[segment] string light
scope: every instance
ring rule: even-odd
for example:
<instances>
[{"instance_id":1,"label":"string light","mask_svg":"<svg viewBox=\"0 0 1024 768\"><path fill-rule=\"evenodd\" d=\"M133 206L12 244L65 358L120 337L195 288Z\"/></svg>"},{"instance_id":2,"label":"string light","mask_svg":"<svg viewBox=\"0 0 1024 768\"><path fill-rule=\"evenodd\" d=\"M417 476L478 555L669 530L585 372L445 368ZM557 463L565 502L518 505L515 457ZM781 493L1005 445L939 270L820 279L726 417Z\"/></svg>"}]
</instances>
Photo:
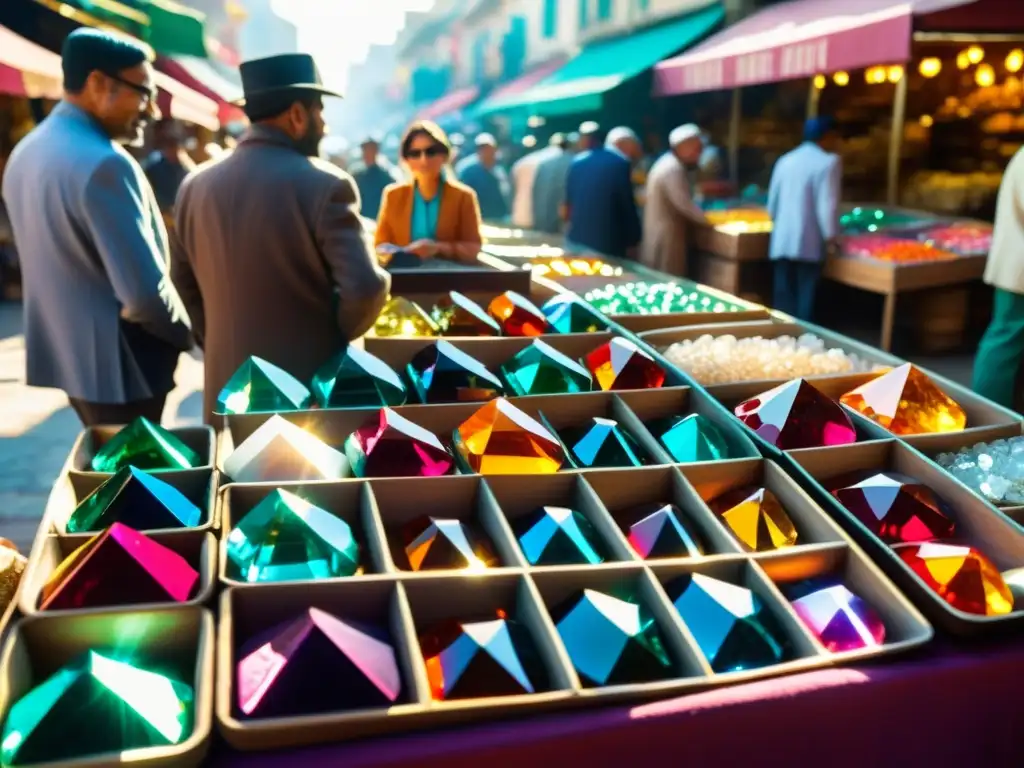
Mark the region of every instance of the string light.
<instances>
[{"instance_id":1,"label":"string light","mask_svg":"<svg viewBox=\"0 0 1024 768\"><path fill-rule=\"evenodd\" d=\"M919 71L922 76L926 78L932 78L938 75L941 71L942 67L942 63L940 59L936 57L923 58L919 65Z\"/></svg>"},{"instance_id":2,"label":"string light","mask_svg":"<svg viewBox=\"0 0 1024 768\"><path fill-rule=\"evenodd\" d=\"M884 83L886 79L886 68L881 66L877 67L873 67L866 70L865 75L866 82L869 84L877 84Z\"/></svg>"},{"instance_id":3,"label":"string light","mask_svg":"<svg viewBox=\"0 0 1024 768\"><path fill-rule=\"evenodd\" d=\"M932 116L927 114L923 115L919 118L919 123L922 127L927 128L931 127L934 123L934 120Z\"/></svg>"},{"instance_id":4,"label":"string light","mask_svg":"<svg viewBox=\"0 0 1024 768\"><path fill-rule=\"evenodd\" d=\"M984 59L985 53L983 47L976 45L972 45L966 50L967 58L971 64L978 64Z\"/></svg>"},{"instance_id":5,"label":"string light","mask_svg":"<svg viewBox=\"0 0 1024 768\"><path fill-rule=\"evenodd\" d=\"M1006 70L1011 73L1015 73L1021 70L1024 65L1024 50L1018 49L1013 49L1007 56L1005 62Z\"/></svg>"},{"instance_id":6,"label":"string light","mask_svg":"<svg viewBox=\"0 0 1024 768\"><path fill-rule=\"evenodd\" d=\"M887 68L886 77L890 83L897 83L902 79L904 72L903 66L895 65Z\"/></svg>"},{"instance_id":7,"label":"string light","mask_svg":"<svg viewBox=\"0 0 1024 768\"><path fill-rule=\"evenodd\" d=\"M975 82L980 87L989 87L993 85L995 81L995 73L993 67L988 64L982 64L977 69L975 73Z\"/></svg>"},{"instance_id":8,"label":"string light","mask_svg":"<svg viewBox=\"0 0 1024 768\"><path fill-rule=\"evenodd\" d=\"M814 87L818 90L823 90L826 86L826 79L824 75L818 74L813 79L813 83Z\"/></svg>"},{"instance_id":9,"label":"string light","mask_svg":"<svg viewBox=\"0 0 1024 768\"><path fill-rule=\"evenodd\" d=\"M839 71L833 74L833 80L836 85L842 87L848 85L849 81L849 74L844 71Z\"/></svg>"},{"instance_id":10,"label":"string light","mask_svg":"<svg viewBox=\"0 0 1024 768\"><path fill-rule=\"evenodd\" d=\"M967 69L970 65L970 61L966 51L963 51L958 54L956 59L957 67L961 70Z\"/></svg>"}]
</instances>

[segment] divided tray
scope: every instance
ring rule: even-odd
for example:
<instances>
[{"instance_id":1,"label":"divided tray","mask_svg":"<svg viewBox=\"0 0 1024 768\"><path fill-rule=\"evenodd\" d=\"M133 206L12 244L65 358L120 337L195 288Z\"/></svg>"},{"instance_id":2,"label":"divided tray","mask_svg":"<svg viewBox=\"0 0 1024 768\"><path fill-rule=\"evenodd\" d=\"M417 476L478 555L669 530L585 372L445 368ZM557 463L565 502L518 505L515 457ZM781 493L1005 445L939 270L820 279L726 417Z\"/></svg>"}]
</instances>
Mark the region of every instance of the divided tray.
<instances>
[{"instance_id":1,"label":"divided tray","mask_svg":"<svg viewBox=\"0 0 1024 768\"><path fill-rule=\"evenodd\" d=\"M96 472L90 468L91 461L99 450L116 434L121 430L122 426L98 426L82 429L73 445L67 465L68 472L95 475L104 478L109 477L111 473ZM215 439L214 429L208 426L193 426L189 427L171 427L167 430L199 455L201 463L191 469L195 471L210 470L213 466ZM151 470L154 474L161 475L166 474L169 470Z\"/></svg>"}]
</instances>

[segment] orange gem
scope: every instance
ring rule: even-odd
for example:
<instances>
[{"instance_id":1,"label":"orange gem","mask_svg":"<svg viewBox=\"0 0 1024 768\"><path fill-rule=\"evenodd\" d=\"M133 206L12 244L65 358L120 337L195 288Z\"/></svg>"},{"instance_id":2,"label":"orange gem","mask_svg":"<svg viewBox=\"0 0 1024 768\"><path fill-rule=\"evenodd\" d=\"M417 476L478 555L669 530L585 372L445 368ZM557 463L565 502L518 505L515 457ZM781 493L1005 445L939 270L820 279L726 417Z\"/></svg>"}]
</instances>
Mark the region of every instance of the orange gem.
<instances>
[{"instance_id":1,"label":"orange gem","mask_svg":"<svg viewBox=\"0 0 1024 768\"><path fill-rule=\"evenodd\" d=\"M963 430L967 423L965 412L959 404L947 395L921 370L909 363L893 369L843 395L840 399L842 403L897 435L909 435L954 432Z\"/></svg>"},{"instance_id":2,"label":"orange gem","mask_svg":"<svg viewBox=\"0 0 1024 768\"><path fill-rule=\"evenodd\" d=\"M897 551L902 560L933 590L953 607L968 613L983 615L1002 615L1010 613L1014 607L1013 596L995 565L974 548L932 542L901 547Z\"/></svg>"},{"instance_id":3,"label":"orange gem","mask_svg":"<svg viewBox=\"0 0 1024 768\"><path fill-rule=\"evenodd\" d=\"M558 472L565 460L564 452L557 438L541 424L503 398L488 402L456 429L453 442L456 453L469 470L481 474L546 474Z\"/></svg>"},{"instance_id":4,"label":"orange gem","mask_svg":"<svg viewBox=\"0 0 1024 768\"><path fill-rule=\"evenodd\" d=\"M548 321L542 311L526 298L512 290L505 293L493 299L488 306L488 312L500 325L503 333L508 336L537 336L547 333L549 329Z\"/></svg>"}]
</instances>

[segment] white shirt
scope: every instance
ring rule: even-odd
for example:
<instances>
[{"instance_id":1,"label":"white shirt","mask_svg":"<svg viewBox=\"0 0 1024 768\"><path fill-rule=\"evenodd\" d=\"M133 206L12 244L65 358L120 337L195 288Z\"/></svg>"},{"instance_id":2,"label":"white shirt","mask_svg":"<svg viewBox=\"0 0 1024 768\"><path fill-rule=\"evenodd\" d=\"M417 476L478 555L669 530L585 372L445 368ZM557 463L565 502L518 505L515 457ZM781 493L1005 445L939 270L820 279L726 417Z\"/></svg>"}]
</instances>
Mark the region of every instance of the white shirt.
<instances>
[{"instance_id":1,"label":"white shirt","mask_svg":"<svg viewBox=\"0 0 1024 768\"><path fill-rule=\"evenodd\" d=\"M838 236L838 206L841 193L842 167L840 157L825 151L815 143L805 142L776 161L772 174L768 200L768 210L773 222L770 250L770 259L787 259L818 262L824 257L824 242Z\"/></svg>"},{"instance_id":2,"label":"white shirt","mask_svg":"<svg viewBox=\"0 0 1024 768\"><path fill-rule=\"evenodd\" d=\"M513 225L524 228L532 228L534 224L533 199L533 190L537 169L542 161L561 153L560 149L549 146L528 154L518 160L512 167L511 171L513 194L511 217Z\"/></svg>"},{"instance_id":3,"label":"white shirt","mask_svg":"<svg viewBox=\"0 0 1024 768\"><path fill-rule=\"evenodd\" d=\"M1020 149L1012 158L1005 171L998 194L992 244L985 270L984 281L998 289L1024 294L1024 149Z\"/></svg>"}]
</instances>

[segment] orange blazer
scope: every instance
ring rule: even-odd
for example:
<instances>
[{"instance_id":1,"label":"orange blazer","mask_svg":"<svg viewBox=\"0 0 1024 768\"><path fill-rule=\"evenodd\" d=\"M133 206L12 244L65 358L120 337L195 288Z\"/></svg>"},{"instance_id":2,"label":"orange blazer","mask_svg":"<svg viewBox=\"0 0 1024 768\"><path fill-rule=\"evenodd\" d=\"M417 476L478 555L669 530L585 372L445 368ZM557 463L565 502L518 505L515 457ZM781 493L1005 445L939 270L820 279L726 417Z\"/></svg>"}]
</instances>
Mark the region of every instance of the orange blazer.
<instances>
[{"instance_id":1,"label":"orange blazer","mask_svg":"<svg viewBox=\"0 0 1024 768\"><path fill-rule=\"evenodd\" d=\"M478 200L475 192L468 186L449 178L443 184L435 240L440 243L455 243L466 246L482 244L481 227L482 222ZM411 241L411 229L414 195L414 181L389 185L384 191L375 234L375 245L389 243L401 247L409 245Z\"/></svg>"}]
</instances>

